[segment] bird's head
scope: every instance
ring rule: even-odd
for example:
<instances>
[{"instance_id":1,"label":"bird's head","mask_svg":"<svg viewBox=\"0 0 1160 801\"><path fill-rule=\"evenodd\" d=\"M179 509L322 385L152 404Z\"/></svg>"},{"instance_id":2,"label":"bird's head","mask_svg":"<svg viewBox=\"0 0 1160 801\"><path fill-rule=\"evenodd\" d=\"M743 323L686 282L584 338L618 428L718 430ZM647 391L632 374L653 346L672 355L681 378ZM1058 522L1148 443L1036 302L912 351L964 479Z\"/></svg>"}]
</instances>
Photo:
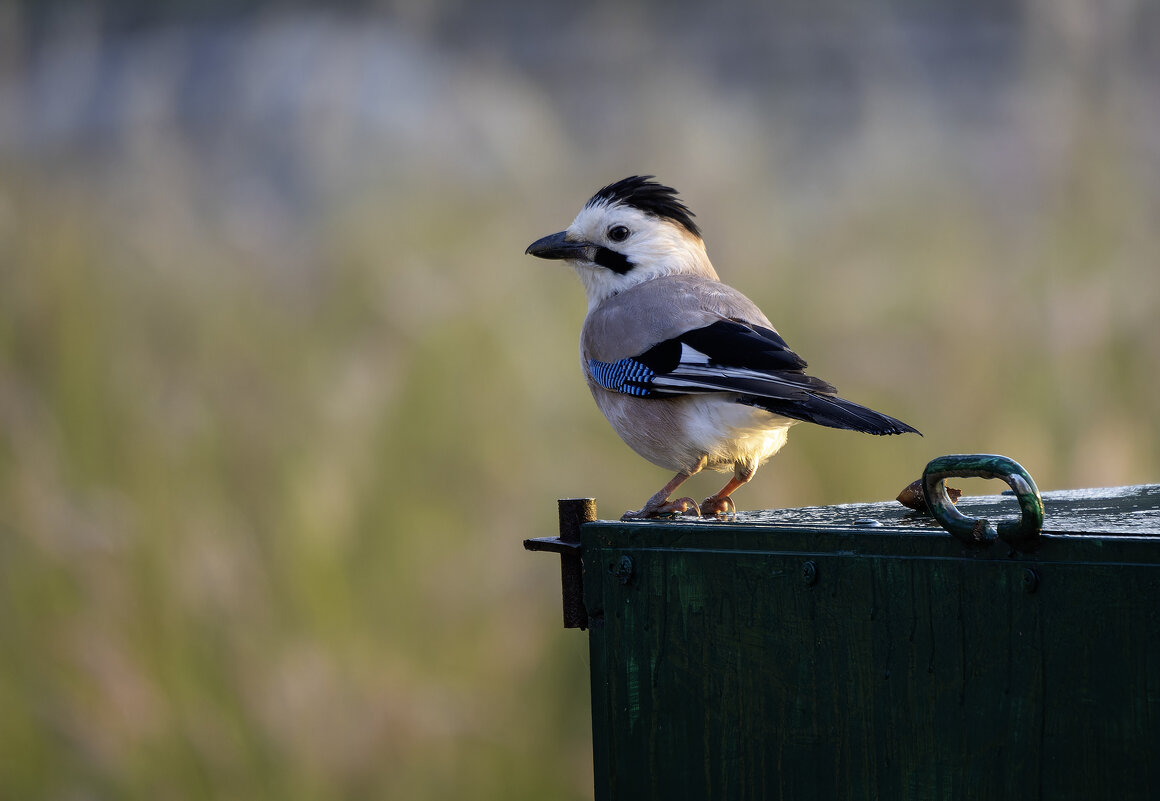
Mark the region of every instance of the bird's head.
<instances>
[{"instance_id":1,"label":"bird's head","mask_svg":"<svg viewBox=\"0 0 1160 801\"><path fill-rule=\"evenodd\" d=\"M717 279L692 213L678 198L675 190L651 180L652 176L632 176L602 188L590 198L567 230L536 240L525 252L541 258L565 260L576 270L586 290L590 309L607 298L643 282L666 275L691 274Z\"/></svg>"}]
</instances>

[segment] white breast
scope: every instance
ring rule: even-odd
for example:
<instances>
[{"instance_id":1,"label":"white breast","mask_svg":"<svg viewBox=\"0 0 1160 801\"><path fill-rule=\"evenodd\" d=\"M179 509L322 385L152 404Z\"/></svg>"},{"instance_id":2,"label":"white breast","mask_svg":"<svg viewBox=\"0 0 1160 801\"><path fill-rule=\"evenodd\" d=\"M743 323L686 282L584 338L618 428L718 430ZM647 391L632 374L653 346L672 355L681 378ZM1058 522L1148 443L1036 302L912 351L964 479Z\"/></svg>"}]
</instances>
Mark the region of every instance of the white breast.
<instances>
[{"instance_id":1,"label":"white breast","mask_svg":"<svg viewBox=\"0 0 1160 801\"><path fill-rule=\"evenodd\" d=\"M721 471L732 471L737 463L755 468L771 457L786 444L789 427L796 421L775 415L767 411L737 403L723 395L705 395L688 398L690 410L685 417L685 435L694 449L709 454L708 468Z\"/></svg>"},{"instance_id":2,"label":"white breast","mask_svg":"<svg viewBox=\"0 0 1160 801\"><path fill-rule=\"evenodd\" d=\"M593 395L600 409L623 440L637 453L654 464L673 471L692 470L705 455L708 459L706 468L731 473L737 465L754 469L777 452L786 443L788 430L795 421L759 409L734 402L728 394L714 394L664 399L641 399L607 391L590 382Z\"/></svg>"}]
</instances>

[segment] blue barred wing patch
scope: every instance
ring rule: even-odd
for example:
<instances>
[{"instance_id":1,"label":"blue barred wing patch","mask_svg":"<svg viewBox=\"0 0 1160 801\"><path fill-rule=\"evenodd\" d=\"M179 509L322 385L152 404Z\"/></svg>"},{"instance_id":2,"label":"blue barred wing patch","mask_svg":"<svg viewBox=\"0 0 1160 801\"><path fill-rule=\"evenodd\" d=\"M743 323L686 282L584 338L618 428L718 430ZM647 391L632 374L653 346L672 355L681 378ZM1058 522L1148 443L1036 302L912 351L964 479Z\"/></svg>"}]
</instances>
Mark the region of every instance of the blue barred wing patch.
<instances>
[{"instance_id":1,"label":"blue barred wing patch","mask_svg":"<svg viewBox=\"0 0 1160 801\"><path fill-rule=\"evenodd\" d=\"M651 388L652 379L656 376L656 372L634 358L626 358L614 363L609 363L592 359L588 360L588 367L596 383L607 390L639 397L652 397L654 393Z\"/></svg>"}]
</instances>

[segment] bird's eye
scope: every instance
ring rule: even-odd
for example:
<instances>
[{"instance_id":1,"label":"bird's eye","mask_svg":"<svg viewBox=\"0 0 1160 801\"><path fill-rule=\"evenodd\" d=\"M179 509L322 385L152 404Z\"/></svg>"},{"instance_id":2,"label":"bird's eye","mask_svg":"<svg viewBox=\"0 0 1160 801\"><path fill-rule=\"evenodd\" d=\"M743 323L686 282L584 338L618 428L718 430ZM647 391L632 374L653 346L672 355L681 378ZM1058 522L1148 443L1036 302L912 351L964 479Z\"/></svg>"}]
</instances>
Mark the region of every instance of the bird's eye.
<instances>
[{"instance_id":1,"label":"bird's eye","mask_svg":"<svg viewBox=\"0 0 1160 801\"><path fill-rule=\"evenodd\" d=\"M622 242L627 239L630 234L629 230L626 226L617 224L608 229L608 237L615 242Z\"/></svg>"}]
</instances>

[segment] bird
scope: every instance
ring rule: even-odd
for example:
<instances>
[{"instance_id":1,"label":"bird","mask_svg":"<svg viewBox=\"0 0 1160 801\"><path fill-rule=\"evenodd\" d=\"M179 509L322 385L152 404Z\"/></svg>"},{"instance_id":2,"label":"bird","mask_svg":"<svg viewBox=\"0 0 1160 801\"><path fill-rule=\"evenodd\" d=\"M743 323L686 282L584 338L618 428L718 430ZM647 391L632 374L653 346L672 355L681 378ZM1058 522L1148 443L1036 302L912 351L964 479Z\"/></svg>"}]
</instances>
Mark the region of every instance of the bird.
<instances>
[{"instance_id":1,"label":"bird","mask_svg":"<svg viewBox=\"0 0 1160 801\"><path fill-rule=\"evenodd\" d=\"M580 361L586 382L599 409L623 441L642 458L676 474L638 510L625 512L622 520L680 517L737 518L733 493L753 479L758 468L786 444L788 429L799 421L881 435L921 432L904 422L838 396L834 385L805 373L806 362L793 351L754 301L721 281L708 256L700 228L675 189L655 181L652 175L634 175L604 186L590 197L567 229L535 240L524 254L570 264L582 283L589 304L580 337ZM671 498L690 477L706 469L733 474L720 491L698 503L690 497Z\"/></svg>"}]
</instances>

